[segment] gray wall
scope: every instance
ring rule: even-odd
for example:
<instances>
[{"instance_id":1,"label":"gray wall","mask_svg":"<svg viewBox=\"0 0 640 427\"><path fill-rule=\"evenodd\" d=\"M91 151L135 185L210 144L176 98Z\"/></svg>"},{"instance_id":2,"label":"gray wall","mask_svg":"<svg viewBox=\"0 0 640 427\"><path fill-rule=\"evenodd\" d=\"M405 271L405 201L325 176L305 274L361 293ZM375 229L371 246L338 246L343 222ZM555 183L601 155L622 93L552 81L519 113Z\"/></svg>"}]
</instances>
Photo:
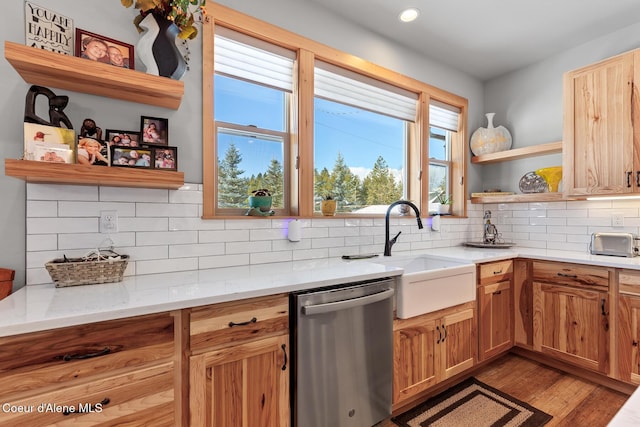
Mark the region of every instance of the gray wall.
<instances>
[{"instance_id":1,"label":"gray wall","mask_svg":"<svg viewBox=\"0 0 640 427\"><path fill-rule=\"evenodd\" d=\"M415 78L465 97L469 100L470 130L480 125L484 102L482 83L463 73L429 60L342 19L305 3L292 0L229 0L222 3L248 14ZM179 169L185 172L185 181L195 183L202 183L201 140L201 43L200 39L190 44L191 54L190 70L183 79L185 83L185 94L180 110L172 110L71 92L52 88L56 94L70 95L70 103L65 111L77 130L85 117L93 118L102 129L138 129L140 115L169 118L170 127L170 143L179 147ZM0 167L0 239L0 266L16 270L16 288L25 283L25 241L26 237L25 214L25 182L4 176L4 160ZM136 12L121 6L118 1L90 0L80 1L64 0L48 0L35 3L74 19L75 27L133 44L139 38L132 22ZM23 103L28 86L6 61L0 61L0 88L5 95L1 102L3 132L0 137L0 159L21 157L23 149ZM24 2L20 0L6 0L4 10L3 25L0 29L2 39L24 44ZM471 181L477 180L476 172L471 170Z\"/></svg>"},{"instance_id":2,"label":"gray wall","mask_svg":"<svg viewBox=\"0 0 640 427\"><path fill-rule=\"evenodd\" d=\"M484 111L497 113L493 124L506 126L511 132L513 139L513 148L522 147L562 140L563 115L562 96L562 79L564 73L635 48L640 47L640 22L560 53L530 66L494 79L485 83L485 100ZM505 190L518 191L519 178L527 172L542 167L562 164L561 155L549 155L529 159L481 166L482 186L477 191L498 186Z\"/></svg>"}]
</instances>

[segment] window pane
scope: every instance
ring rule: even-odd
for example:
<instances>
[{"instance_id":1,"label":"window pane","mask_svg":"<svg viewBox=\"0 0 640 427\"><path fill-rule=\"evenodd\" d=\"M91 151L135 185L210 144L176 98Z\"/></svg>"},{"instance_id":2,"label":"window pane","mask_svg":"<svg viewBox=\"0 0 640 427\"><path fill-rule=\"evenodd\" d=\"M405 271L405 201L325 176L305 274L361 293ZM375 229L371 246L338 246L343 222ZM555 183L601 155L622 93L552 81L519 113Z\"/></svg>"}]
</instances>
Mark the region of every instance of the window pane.
<instances>
[{"instance_id":1,"label":"window pane","mask_svg":"<svg viewBox=\"0 0 640 427\"><path fill-rule=\"evenodd\" d=\"M384 213L388 204L403 197L405 189L404 164L407 135L405 121L315 97L314 156L315 175L314 188L315 211L320 211L320 201L324 195L330 194L337 200L338 212L373 213Z\"/></svg>"},{"instance_id":2,"label":"window pane","mask_svg":"<svg viewBox=\"0 0 640 427\"><path fill-rule=\"evenodd\" d=\"M446 195L450 194L449 187L449 169L447 165L435 163L429 163L429 202L433 204L438 195L442 194Z\"/></svg>"},{"instance_id":3,"label":"window pane","mask_svg":"<svg viewBox=\"0 0 640 427\"><path fill-rule=\"evenodd\" d=\"M431 126L430 128L429 149L429 158L434 159L448 161L450 157L449 154L449 145L447 135L446 135L448 131Z\"/></svg>"},{"instance_id":4,"label":"window pane","mask_svg":"<svg viewBox=\"0 0 640 427\"><path fill-rule=\"evenodd\" d=\"M235 123L247 126L255 126L259 128L280 131L285 131L287 127L286 114L286 101L288 94L283 91L220 75L215 75L214 82L215 88L214 92L215 120L230 123Z\"/></svg>"},{"instance_id":5,"label":"window pane","mask_svg":"<svg viewBox=\"0 0 640 427\"><path fill-rule=\"evenodd\" d=\"M272 208L284 208L284 173L283 169L284 159L284 142L281 138L255 133L219 128L217 136L218 162L218 208L245 208L249 206L247 199L253 190L264 188L270 190L272 197Z\"/></svg>"}]
</instances>

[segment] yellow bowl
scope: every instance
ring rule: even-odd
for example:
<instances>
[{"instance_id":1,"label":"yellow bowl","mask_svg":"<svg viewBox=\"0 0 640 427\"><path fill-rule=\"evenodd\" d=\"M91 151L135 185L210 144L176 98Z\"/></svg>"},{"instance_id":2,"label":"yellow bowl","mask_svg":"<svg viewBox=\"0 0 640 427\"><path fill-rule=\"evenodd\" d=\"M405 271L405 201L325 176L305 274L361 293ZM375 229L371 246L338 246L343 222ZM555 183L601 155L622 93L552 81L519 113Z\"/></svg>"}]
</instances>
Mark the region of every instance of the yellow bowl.
<instances>
[{"instance_id":1,"label":"yellow bowl","mask_svg":"<svg viewBox=\"0 0 640 427\"><path fill-rule=\"evenodd\" d=\"M548 185L549 192L558 192L559 183L562 179L562 166L553 166L539 169L534 172L542 177Z\"/></svg>"}]
</instances>

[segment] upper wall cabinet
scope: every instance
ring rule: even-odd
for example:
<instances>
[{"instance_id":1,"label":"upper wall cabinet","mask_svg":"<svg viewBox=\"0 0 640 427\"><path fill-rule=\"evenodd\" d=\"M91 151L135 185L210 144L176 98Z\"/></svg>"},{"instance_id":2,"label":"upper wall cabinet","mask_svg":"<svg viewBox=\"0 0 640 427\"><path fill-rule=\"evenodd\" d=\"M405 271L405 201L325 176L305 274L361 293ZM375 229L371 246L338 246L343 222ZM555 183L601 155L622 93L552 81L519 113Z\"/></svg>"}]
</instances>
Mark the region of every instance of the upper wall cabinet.
<instances>
[{"instance_id":1,"label":"upper wall cabinet","mask_svg":"<svg viewBox=\"0 0 640 427\"><path fill-rule=\"evenodd\" d=\"M26 82L32 84L69 90L77 92L90 94L173 109L178 109L181 103L184 92L184 82L148 74L143 72L121 68L84 59L50 52L23 45L5 41L5 57Z\"/></svg>"},{"instance_id":2,"label":"upper wall cabinet","mask_svg":"<svg viewBox=\"0 0 640 427\"><path fill-rule=\"evenodd\" d=\"M640 52L632 51L565 74L564 79L563 184L565 196L572 197L595 195L608 195L640 192L640 163L637 158L640 154L640 113L638 93L634 86L634 81L640 83Z\"/></svg>"}]
</instances>

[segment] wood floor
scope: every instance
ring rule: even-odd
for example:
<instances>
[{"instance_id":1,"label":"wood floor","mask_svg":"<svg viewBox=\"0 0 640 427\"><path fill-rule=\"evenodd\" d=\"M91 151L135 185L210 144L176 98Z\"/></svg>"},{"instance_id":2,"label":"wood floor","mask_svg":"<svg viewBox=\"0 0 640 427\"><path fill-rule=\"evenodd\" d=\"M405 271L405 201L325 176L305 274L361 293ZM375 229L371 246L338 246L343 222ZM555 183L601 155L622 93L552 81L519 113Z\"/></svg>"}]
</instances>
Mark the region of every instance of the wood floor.
<instances>
[{"instance_id":1,"label":"wood floor","mask_svg":"<svg viewBox=\"0 0 640 427\"><path fill-rule=\"evenodd\" d=\"M584 426L595 427L606 426L627 399L627 395L581 379L514 354L509 353L481 369L474 376L481 381L529 404L553 416L553 418L545 427L562 426L580 427ZM375 427L391 427L395 425L387 419Z\"/></svg>"}]
</instances>

